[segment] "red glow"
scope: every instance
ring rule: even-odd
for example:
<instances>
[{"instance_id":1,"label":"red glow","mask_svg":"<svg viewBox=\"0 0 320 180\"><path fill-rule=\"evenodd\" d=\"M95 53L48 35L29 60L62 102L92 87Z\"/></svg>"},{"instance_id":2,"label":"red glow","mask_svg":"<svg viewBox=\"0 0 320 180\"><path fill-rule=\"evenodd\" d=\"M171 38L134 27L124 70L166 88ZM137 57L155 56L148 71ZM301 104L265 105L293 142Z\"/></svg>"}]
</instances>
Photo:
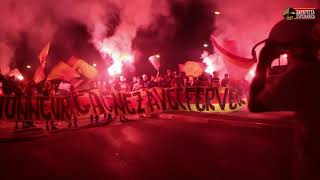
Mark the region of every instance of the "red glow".
<instances>
[{"instance_id":1,"label":"red glow","mask_svg":"<svg viewBox=\"0 0 320 180\"><path fill-rule=\"evenodd\" d=\"M215 66L209 57L205 57L203 60L203 61L206 65L207 66L205 70L206 73L211 74L215 71Z\"/></svg>"},{"instance_id":2,"label":"red glow","mask_svg":"<svg viewBox=\"0 0 320 180\"><path fill-rule=\"evenodd\" d=\"M245 78L248 82L251 82L254 78L256 76L256 72L257 64L254 65L250 68L248 73L247 74Z\"/></svg>"},{"instance_id":3,"label":"red glow","mask_svg":"<svg viewBox=\"0 0 320 180\"><path fill-rule=\"evenodd\" d=\"M211 74L215 71L218 71L222 73L227 73L227 70L222 58L221 57L219 54L220 53L210 54L206 51L204 51L201 57L203 59L203 63L207 65L206 66L205 72L209 74Z\"/></svg>"},{"instance_id":4,"label":"red glow","mask_svg":"<svg viewBox=\"0 0 320 180\"><path fill-rule=\"evenodd\" d=\"M281 67L282 66L288 65L288 54L284 54L280 55L279 62Z\"/></svg>"},{"instance_id":5,"label":"red glow","mask_svg":"<svg viewBox=\"0 0 320 180\"><path fill-rule=\"evenodd\" d=\"M254 69L251 69L253 70L249 70L251 71L249 72L252 77L255 77L256 74Z\"/></svg>"},{"instance_id":6,"label":"red glow","mask_svg":"<svg viewBox=\"0 0 320 180\"><path fill-rule=\"evenodd\" d=\"M17 78L19 81L23 81L24 79L24 78L21 74L17 76Z\"/></svg>"},{"instance_id":7,"label":"red glow","mask_svg":"<svg viewBox=\"0 0 320 180\"><path fill-rule=\"evenodd\" d=\"M134 57L128 49L128 51L124 51L119 48L115 43L113 44L107 40L105 40L99 44L99 50L103 57L105 58L108 56L110 56L113 62L113 63L107 70L110 76L120 75L122 72L122 68L125 62L126 63L133 63L134 61Z\"/></svg>"}]
</instances>

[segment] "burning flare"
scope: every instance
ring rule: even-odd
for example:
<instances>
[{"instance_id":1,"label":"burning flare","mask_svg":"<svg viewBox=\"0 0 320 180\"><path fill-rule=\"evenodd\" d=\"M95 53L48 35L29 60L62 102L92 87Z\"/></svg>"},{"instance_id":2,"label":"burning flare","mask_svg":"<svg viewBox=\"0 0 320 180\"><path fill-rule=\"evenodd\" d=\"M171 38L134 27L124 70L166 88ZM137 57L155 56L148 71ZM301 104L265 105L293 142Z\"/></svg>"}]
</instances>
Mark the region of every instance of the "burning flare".
<instances>
[{"instance_id":1,"label":"burning flare","mask_svg":"<svg viewBox=\"0 0 320 180\"><path fill-rule=\"evenodd\" d=\"M215 71L225 72L227 71L222 58L219 54L220 53L210 54L206 51L204 51L201 57L203 60L203 62L206 66L205 72L209 74L211 74Z\"/></svg>"},{"instance_id":2,"label":"burning flare","mask_svg":"<svg viewBox=\"0 0 320 180\"><path fill-rule=\"evenodd\" d=\"M111 58L111 59L113 63L108 69L108 71L109 75L113 76L122 74L122 69L124 64L127 63L133 63L134 61L134 57L132 54L130 50L124 51L119 48L118 47L115 43L113 43L107 39L106 39L99 43L98 44L98 49L102 55L103 58L106 59Z\"/></svg>"}]
</instances>

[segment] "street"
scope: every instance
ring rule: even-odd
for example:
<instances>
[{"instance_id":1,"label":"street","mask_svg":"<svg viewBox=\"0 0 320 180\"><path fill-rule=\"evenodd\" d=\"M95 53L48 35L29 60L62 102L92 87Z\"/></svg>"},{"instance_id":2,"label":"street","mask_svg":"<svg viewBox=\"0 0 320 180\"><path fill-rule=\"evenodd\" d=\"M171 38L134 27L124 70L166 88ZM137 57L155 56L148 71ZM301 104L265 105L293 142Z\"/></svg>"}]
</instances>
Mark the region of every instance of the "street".
<instances>
[{"instance_id":1,"label":"street","mask_svg":"<svg viewBox=\"0 0 320 180\"><path fill-rule=\"evenodd\" d=\"M230 116L224 119L222 115L191 113L181 113L179 114L163 115L156 119L133 120L124 124L117 123L107 126L55 133L50 134L50 136L30 141L0 143L0 179L96 179L220 179L235 179L284 180L292 178L294 143L293 129L288 127L275 125L263 125L260 120L251 119L249 124L244 117Z\"/></svg>"}]
</instances>

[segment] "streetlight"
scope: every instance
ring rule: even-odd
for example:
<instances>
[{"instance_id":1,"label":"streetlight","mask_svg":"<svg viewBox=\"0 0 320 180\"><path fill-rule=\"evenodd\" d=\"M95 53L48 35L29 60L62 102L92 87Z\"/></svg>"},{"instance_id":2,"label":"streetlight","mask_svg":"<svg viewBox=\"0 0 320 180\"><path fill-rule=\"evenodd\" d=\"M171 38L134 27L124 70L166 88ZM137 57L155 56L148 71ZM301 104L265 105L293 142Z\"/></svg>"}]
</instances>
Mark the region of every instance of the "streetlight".
<instances>
[{"instance_id":1,"label":"streetlight","mask_svg":"<svg viewBox=\"0 0 320 180\"><path fill-rule=\"evenodd\" d=\"M220 15L221 13L218 11L214 11L215 16L216 15Z\"/></svg>"},{"instance_id":2,"label":"streetlight","mask_svg":"<svg viewBox=\"0 0 320 180\"><path fill-rule=\"evenodd\" d=\"M31 66L29 65L25 66L28 68L26 69L31 69Z\"/></svg>"},{"instance_id":3,"label":"streetlight","mask_svg":"<svg viewBox=\"0 0 320 180\"><path fill-rule=\"evenodd\" d=\"M203 46L203 47L207 48L209 46L206 42Z\"/></svg>"},{"instance_id":4,"label":"streetlight","mask_svg":"<svg viewBox=\"0 0 320 180\"><path fill-rule=\"evenodd\" d=\"M95 67L97 67L97 64L95 63L92 65Z\"/></svg>"}]
</instances>

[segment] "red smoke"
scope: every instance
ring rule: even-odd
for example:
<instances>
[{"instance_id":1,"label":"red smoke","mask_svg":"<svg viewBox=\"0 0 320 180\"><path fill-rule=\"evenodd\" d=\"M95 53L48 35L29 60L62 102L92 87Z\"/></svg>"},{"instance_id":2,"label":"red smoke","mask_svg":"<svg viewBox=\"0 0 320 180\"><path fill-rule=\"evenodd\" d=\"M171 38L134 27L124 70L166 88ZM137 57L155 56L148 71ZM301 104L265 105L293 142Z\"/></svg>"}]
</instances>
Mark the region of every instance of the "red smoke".
<instances>
[{"instance_id":1,"label":"red smoke","mask_svg":"<svg viewBox=\"0 0 320 180\"><path fill-rule=\"evenodd\" d=\"M267 38L272 27L279 21L283 19L283 13L286 8L291 7L313 7L320 8L320 2L317 0L297 0L293 1L289 0L278 1L252 0L243 0L239 1L229 0L215 0L215 6L212 11L212 14L216 16L215 21L215 32L213 33L219 42L224 42L224 48L240 56L251 58L251 48L257 43ZM241 76L245 75L247 80L251 80L254 75L255 66L250 69L251 70L238 68L230 64L226 67L231 74L232 75ZM215 15L214 11L220 12L220 15ZM246 76L245 73L249 73ZM232 42L231 44L227 42Z\"/></svg>"},{"instance_id":2,"label":"red smoke","mask_svg":"<svg viewBox=\"0 0 320 180\"><path fill-rule=\"evenodd\" d=\"M93 38L92 41L102 53L106 53L105 49L108 48L111 56L114 61L123 61L117 56L129 56L130 62L134 53L131 48L133 39L134 39L139 28L149 28L150 25L157 26L153 23L155 18L161 15L165 17L170 15L168 8L167 1L145 0L54 0L32 0L34 1L22 0L17 1L11 0L0 0L0 15L1 19L0 30L0 67L2 71L9 71L8 65L15 49L14 42L19 42L19 33L25 32L30 39L29 46L36 51L40 50L42 46L48 42L52 41L53 36L60 25L69 20L73 20L86 25L90 31ZM115 16L120 16L119 21L116 26L111 22ZM109 31L116 31L109 37L107 37ZM114 62L114 64L121 64L121 62Z\"/></svg>"},{"instance_id":3,"label":"red smoke","mask_svg":"<svg viewBox=\"0 0 320 180\"><path fill-rule=\"evenodd\" d=\"M169 17L170 13L169 3L178 1L182 3L190 3L192 0L174 0L170 1L146 0L40 0L21 0L17 1L11 0L0 0L0 15L1 19L0 28L0 69L5 73L9 71L9 63L15 50L14 44L19 40L21 31L27 33L30 40L29 46L38 52L48 42L52 41L52 37L59 26L68 20L73 20L85 24L90 31L93 38L91 41L103 55L107 54L112 57L113 62L108 73L115 74L121 71L121 68L124 62L132 63L137 52L134 52L132 48L132 42L136 35L138 29L154 29L161 28L161 25L154 23L156 18L160 16ZM210 13L215 17L215 32L212 33L222 42L232 40L236 42L238 56L249 56L251 48L256 43L266 38L272 26L278 21L282 19L283 10L288 7L319 7L318 0L294 0L296 1L287 0L274 2L262 0L244 0L240 1L228 0L211 0L215 4ZM229 72L237 72L239 71L231 66L227 68ZM115 17L119 17L117 23L112 23ZM210 0L203 0L202 3L211 4L205 2ZM168 29L164 31L172 31L172 29ZM108 34L111 30L114 33Z\"/></svg>"}]
</instances>

